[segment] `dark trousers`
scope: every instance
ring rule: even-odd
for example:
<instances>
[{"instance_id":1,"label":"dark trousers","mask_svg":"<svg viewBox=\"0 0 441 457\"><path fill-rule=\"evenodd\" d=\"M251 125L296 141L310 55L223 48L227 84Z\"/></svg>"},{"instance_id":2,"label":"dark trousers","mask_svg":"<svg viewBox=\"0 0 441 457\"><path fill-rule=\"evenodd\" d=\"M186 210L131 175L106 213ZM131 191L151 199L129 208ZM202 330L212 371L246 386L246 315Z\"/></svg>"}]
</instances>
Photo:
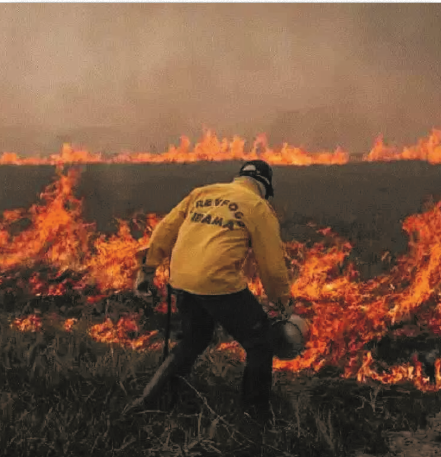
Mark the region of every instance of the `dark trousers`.
<instances>
[{"instance_id":1,"label":"dark trousers","mask_svg":"<svg viewBox=\"0 0 441 457\"><path fill-rule=\"evenodd\" d=\"M226 295L206 296L191 294L184 291L174 291L177 295L177 307L182 319L182 330L183 338L176 354L176 369L175 374L182 376L189 374L198 356L203 353L211 341L216 323L220 323L223 327L244 349L247 355L242 387L244 407L261 407L266 408L269 404L272 382L272 364L273 354L269 334L269 320L261 305L249 290L246 289L240 292Z\"/></svg>"}]
</instances>

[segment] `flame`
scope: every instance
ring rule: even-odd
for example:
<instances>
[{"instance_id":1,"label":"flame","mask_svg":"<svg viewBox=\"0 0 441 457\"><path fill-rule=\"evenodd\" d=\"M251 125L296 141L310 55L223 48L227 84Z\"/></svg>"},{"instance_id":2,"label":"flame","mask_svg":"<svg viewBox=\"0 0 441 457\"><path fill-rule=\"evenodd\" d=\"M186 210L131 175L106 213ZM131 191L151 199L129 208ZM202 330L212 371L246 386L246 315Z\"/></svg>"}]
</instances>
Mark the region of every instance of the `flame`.
<instances>
[{"instance_id":1,"label":"flame","mask_svg":"<svg viewBox=\"0 0 441 457\"><path fill-rule=\"evenodd\" d=\"M291 266L291 294L295 303L294 311L310 321L310 329L305 351L302 355L291 361L274 360L274 369L298 372L305 370L317 371L328 364L342 368L345 377L354 377L362 382L369 378L385 383L410 382L422 391L441 390L440 359L436 363L435 384L431 384L424 376L422 368L418 361L389 368L387 373L381 371L371 353L366 351L365 345L386 335L393 324L417 317L435 336L441 333L441 203L437 203L423 213L410 216L403 222L403 229L409 234L409 249L391 271L368 281L361 281L355 268L347 259L353 246L328 228L317 230L323 239L310 247L298 242L285 243L286 257ZM74 192L79 173L74 169L63 170L58 168L57 179L41 193L41 201L27 210L5 211L0 221L0 286L6 288L17 287L32 295L62 295L73 289L84 293L84 303L94 303L114 293L130 290L137 270L136 253L148 247L152 229L160 219L155 215L149 215L142 220L134 220L143 227L143 236L136 240L132 235L128 222L119 220L119 231L110 237L97 233L93 224L86 224L82 219L82 202ZM109 318L89 329L90 336L97 341L120 344L135 350L157 350L160 346L153 338L158 331L141 334L138 315L127 315L114 322ZM157 312L165 312L166 285L168 278L168 265L163 265L157 272L155 281L160 293L160 304L155 308ZM19 331L42 331L44 327L39 316L32 315L15 320L11 325ZM252 262L248 269L250 289L260 298L265 307L269 303ZM245 354L237 344L227 343L217 348L243 359ZM64 329L70 332L74 327L76 320L65 320ZM262 138L255 148L266 146ZM25 221L27 226L15 228ZM405 328L401 332L411 332Z\"/></svg>"},{"instance_id":2,"label":"flame","mask_svg":"<svg viewBox=\"0 0 441 457\"><path fill-rule=\"evenodd\" d=\"M77 177L75 170L69 170L65 176L58 170L58 180L52 185L47 187L40 197L45 203L38 205L33 205L28 212L20 211L10 211L3 215L3 219L0 225L0 266L1 270L21 265L35 266L35 262L40 260L43 254L48 262L62 271L72 265L78 265L82 252L86 252L89 234L87 225L76 223L81 213L81 202L74 197L73 190ZM11 224L27 217L32 221L32 227L11 238L9 231Z\"/></svg>"},{"instance_id":3,"label":"flame","mask_svg":"<svg viewBox=\"0 0 441 457\"><path fill-rule=\"evenodd\" d=\"M15 319L11 324L11 328L15 328L18 330L23 331L36 332L42 330L42 325L41 318L34 314L28 316L20 318Z\"/></svg>"},{"instance_id":4,"label":"flame","mask_svg":"<svg viewBox=\"0 0 441 457\"><path fill-rule=\"evenodd\" d=\"M74 318L69 318L68 320L67 318L64 324L64 327L66 331L70 332L72 329L72 328L74 325L78 320Z\"/></svg>"},{"instance_id":5,"label":"flame","mask_svg":"<svg viewBox=\"0 0 441 457\"><path fill-rule=\"evenodd\" d=\"M406 147L401 151L395 147L385 145L382 136L378 137L372 150L362 159L369 162L376 161L387 162L401 160L417 160L426 161L432 164L437 164L441 163L441 130L437 130L433 129L429 137L427 138L420 139L416 145L410 147Z\"/></svg>"},{"instance_id":6,"label":"flame","mask_svg":"<svg viewBox=\"0 0 441 457\"><path fill-rule=\"evenodd\" d=\"M200 141L191 150L191 143L188 137L184 136L181 137L179 146L171 145L166 152L159 154L144 152L125 152L109 157L105 157L100 153L91 153L84 149L75 149L71 144L63 144L61 152L47 157L33 157L23 158L14 153L6 152L0 156L0 165L54 165L92 163L189 163L201 161L222 161L263 159L272 164L292 165L333 164L344 164L348 162L348 154L338 148L335 152L329 152L309 153L300 148L290 146L286 143L278 150L271 149L268 145L265 134L259 135L254 142L250 151L245 151L245 141L236 135L231 141L225 138L220 141L213 131L207 130Z\"/></svg>"},{"instance_id":7,"label":"flame","mask_svg":"<svg viewBox=\"0 0 441 457\"><path fill-rule=\"evenodd\" d=\"M133 339L128 336L128 332L139 332L138 320L140 316L138 315L134 315L120 318L116 324L108 317L102 324L93 325L89 332L90 335L94 340L107 343L116 343L122 346L137 350L142 350L149 346L151 338L158 334L158 331L154 331L148 332L138 337Z\"/></svg>"},{"instance_id":8,"label":"flame","mask_svg":"<svg viewBox=\"0 0 441 457\"><path fill-rule=\"evenodd\" d=\"M428 377L423 377L421 363L416 360L413 361L414 365L413 366L409 363L401 366L395 366L390 368L389 373L384 373L380 374L372 368L374 363L371 352L368 351L363 354L363 360L361 368L357 372L356 377L359 382L363 382L368 378L379 381L385 384L397 383L401 381L409 381L413 383L415 387L423 391L430 392L435 392L441 389L441 377L440 373L441 361L439 358L435 364L435 384L431 384ZM347 370L346 377L351 375L350 370Z\"/></svg>"},{"instance_id":9,"label":"flame","mask_svg":"<svg viewBox=\"0 0 441 457\"><path fill-rule=\"evenodd\" d=\"M96 163L191 163L201 161L216 161L249 160L262 159L273 165L307 166L312 165L342 165L357 159L338 147L334 152L326 151L311 153L299 147L292 146L284 142L280 148L270 148L265 134L258 135L248 152L245 148L246 141L235 135L231 140L224 138L220 140L212 130L206 130L198 143L192 148L190 138L181 135L179 146L171 145L167 151L158 154L146 152L122 152L115 155L105 156L101 153L92 153L82 148L77 148L70 144L64 143L59 154L53 154L46 157L35 156L29 157L21 157L17 154L12 152L4 152L0 157L0 165L54 165ZM387 162L401 160L419 160L434 164L441 164L441 130L433 129L429 137L420 139L416 145L405 147L401 150L394 146L386 145L382 136L376 139L370 152L363 156L363 161Z\"/></svg>"},{"instance_id":10,"label":"flame","mask_svg":"<svg viewBox=\"0 0 441 457\"><path fill-rule=\"evenodd\" d=\"M142 238L136 240L132 237L127 222L119 220L119 232L111 237L96 234L93 224L86 224L81 220L82 202L74 196L73 189L78 176L75 170L68 170L67 174L58 173L58 179L41 194L42 204L35 204L27 211L22 210L5 212L0 223L0 271L7 271L19 267L36 269L27 283L22 285L35 295L62 295L71 281L67 278L56 284L49 284L41 278L37 267L42 264L48 265L57 272L50 280L55 283L67 271L75 272L82 277L72 286L82 290L87 284L99 291L117 291L129 288L133 281L137 266L135 254L148 244L151 231L159 219L154 215L149 215L146 222L148 226ZM29 227L15 235L11 235L11 227L14 222L30 220Z\"/></svg>"}]
</instances>

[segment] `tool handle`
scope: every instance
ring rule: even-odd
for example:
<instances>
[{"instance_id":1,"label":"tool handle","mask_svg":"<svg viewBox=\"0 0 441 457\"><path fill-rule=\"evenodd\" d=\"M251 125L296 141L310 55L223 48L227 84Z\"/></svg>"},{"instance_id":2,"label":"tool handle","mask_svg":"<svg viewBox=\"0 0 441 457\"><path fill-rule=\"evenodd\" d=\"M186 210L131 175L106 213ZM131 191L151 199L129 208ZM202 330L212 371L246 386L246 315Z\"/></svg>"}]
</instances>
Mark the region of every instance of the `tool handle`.
<instances>
[{"instance_id":1,"label":"tool handle","mask_svg":"<svg viewBox=\"0 0 441 457\"><path fill-rule=\"evenodd\" d=\"M166 286L167 290L167 312L165 330L165 338L163 356L163 361L165 361L169 354L169 340L170 336L171 316L171 303L172 289L169 283L168 282Z\"/></svg>"}]
</instances>

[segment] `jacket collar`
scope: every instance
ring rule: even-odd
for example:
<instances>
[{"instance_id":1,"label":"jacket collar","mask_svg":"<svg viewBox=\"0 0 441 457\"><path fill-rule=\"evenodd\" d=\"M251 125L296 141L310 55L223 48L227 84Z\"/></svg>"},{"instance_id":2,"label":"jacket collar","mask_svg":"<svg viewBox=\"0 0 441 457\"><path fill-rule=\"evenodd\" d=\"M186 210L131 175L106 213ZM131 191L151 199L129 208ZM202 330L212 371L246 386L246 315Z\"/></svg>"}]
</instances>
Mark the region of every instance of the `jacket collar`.
<instances>
[{"instance_id":1,"label":"jacket collar","mask_svg":"<svg viewBox=\"0 0 441 457\"><path fill-rule=\"evenodd\" d=\"M246 188L254 193L259 196L263 198L260 190L259 183L250 177L244 176L240 176L242 177L238 177L234 178L233 182L238 184Z\"/></svg>"}]
</instances>

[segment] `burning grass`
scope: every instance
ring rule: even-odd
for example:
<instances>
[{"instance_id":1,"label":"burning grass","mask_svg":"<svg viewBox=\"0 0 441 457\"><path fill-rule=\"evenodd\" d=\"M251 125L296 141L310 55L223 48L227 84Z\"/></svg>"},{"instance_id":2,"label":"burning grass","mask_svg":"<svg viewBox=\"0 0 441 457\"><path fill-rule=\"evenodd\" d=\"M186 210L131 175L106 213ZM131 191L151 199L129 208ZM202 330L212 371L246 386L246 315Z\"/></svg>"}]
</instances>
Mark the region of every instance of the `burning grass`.
<instances>
[{"instance_id":1,"label":"burning grass","mask_svg":"<svg viewBox=\"0 0 441 457\"><path fill-rule=\"evenodd\" d=\"M191 163L201 161L221 161L262 159L273 165L294 165L298 166L321 165L343 165L354 159L346 152L339 148L332 152L326 151L311 153L300 147L294 147L285 143L279 148L270 148L265 134L258 135L249 150L244 149L246 141L236 135L230 140L226 138L219 139L213 131L207 130L200 141L192 148L190 139L185 136L181 137L179 146L171 145L167 151L159 154L144 152L125 152L112 156L106 156L101 153L92 153L84 149L73 147L69 144L64 144L60 153L51 155L47 157L21 157L17 154L12 152L4 152L0 157L0 165L54 165L80 163ZM374 161L387 162L401 160L420 160L435 164L441 163L441 131L434 129L428 137L420 139L416 145L402 148L386 144L381 136L377 138L370 152L363 156L362 161Z\"/></svg>"},{"instance_id":2,"label":"burning grass","mask_svg":"<svg viewBox=\"0 0 441 457\"><path fill-rule=\"evenodd\" d=\"M256 432L240 420L237 405L240 374L243 367L243 351L222 335L200 361L189 386L185 381L173 407L157 405L154 412L121 419L120 414L125 405L138 396L158 365L161 357L160 332L168 271L166 264L158 272L156 280L160 295L152 304L131 294L131 288L136 268L135 252L148 246L150 233L159 219L155 214L131 221L143 234L136 240L127 221L119 221L119 231L110 237L97 233L93 224L86 224L81 220L82 202L73 192L79 176L74 169L59 170L57 180L45 189L39 202L27 210L4 211L0 224L0 277L2 397L3 415L0 431L5 455L107 453L150 455L208 454L256 455ZM286 242L286 260L291 276L295 311L311 321L311 330L304 355L288 363L274 359L276 431L262 436L267 455L344 455L361 448L377 453L386 449L385 432L425 427L429 416L439 411L441 310L439 301L441 229L441 205L435 203L423 213L409 216L402 226L409 235L409 251L385 274L363 282L349 258L353 246L327 228L311 226L316 236L310 243ZM246 267L250 289L261 298L263 305L270 311L252 260ZM179 319L174 315L175 331Z\"/></svg>"},{"instance_id":3,"label":"burning grass","mask_svg":"<svg viewBox=\"0 0 441 457\"><path fill-rule=\"evenodd\" d=\"M365 349L368 343L381 340L396 323L418 320L412 331L418 334L425 331L437 336L441 331L441 308L439 302L441 231L441 204L435 204L425 212L408 217L403 226L410 238L408 254L399 259L389 272L368 281L362 281L352 263L348 259L353 246L327 228L313 227L318 237L314 244L294 242L285 243L286 261L289 267L292 280L291 292L296 304L295 311L311 321L311 329L305 353L291 362L274 361L274 369L296 372L307 370L319 371L322 367L330 365L343 369L345 378L354 377L360 380L372 378L388 383L410 380L421 390L437 390L441 389L440 360L435 361L432 382L427 379L419 361L411 365L393 367L387 372L378 372L371 352ZM60 170L58 179L41 194L41 203L33 205L29 210L5 211L0 226L0 288L6 294L19 290L23 300L38 296L60 297L76 295L76 303L83 301L87 304L99 303L111 295L130 291L137 268L136 253L147 246L152 229L159 220L156 215L133 221L142 226L142 237L134 239L127 221L119 221L118 233L107 237L96 232L92 224L86 224L81 220L82 202L73 193L78 176L73 168L64 173ZM252 259L246 267L250 289L268 305ZM118 341L118 332L107 323L102 323L102 328L91 329L91 336L104 341ZM159 308L163 307L168 270L165 264L158 272L156 283L160 292ZM118 326L136 328L136 321L123 320ZM138 346L143 348L148 340L140 339ZM16 226L25 221L24 228Z\"/></svg>"}]
</instances>

